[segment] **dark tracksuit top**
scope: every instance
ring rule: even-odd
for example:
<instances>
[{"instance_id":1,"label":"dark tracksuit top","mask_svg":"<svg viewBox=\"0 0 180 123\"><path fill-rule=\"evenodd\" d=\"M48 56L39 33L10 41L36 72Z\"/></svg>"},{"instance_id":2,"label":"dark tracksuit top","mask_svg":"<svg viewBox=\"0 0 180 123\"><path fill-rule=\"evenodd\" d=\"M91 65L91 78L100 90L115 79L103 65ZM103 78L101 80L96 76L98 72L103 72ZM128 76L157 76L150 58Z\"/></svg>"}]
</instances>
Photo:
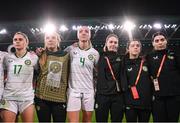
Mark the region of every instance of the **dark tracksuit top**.
<instances>
[{"instance_id":1,"label":"dark tracksuit top","mask_svg":"<svg viewBox=\"0 0 180 123\"><path fill-rule=\"evenodd\" d=\"M99 122L108 122L108 117L110 111L111 117L111 121L114 122L121 122L123 117L124 102L123 95L123 86L121 85L120 78L121 66L122 60L120 55L115 52L111 52L110 51L106 52L103 52L100 57L98 64L98 73L96 89L96 102L95 106L96 116L96 121ZM106 59L104 58L107 57L108 57L110 63L115 77L119 84L120 92L117 92L116 82L113 78L111 73Z\"/></svg>"},{"instance_id":2,"label":"dark tracksuit top","mask_svg":"<svg viewBox=\"0 0 180 123\"><path fill-rule=\"evenodd\" d=\"M149 109L151 108L152 94L152 82L150 78L149 72L147 67L147 63L144 59L144 61L141 74L140 73L140 78L137 85L136 84L136 88L137 90L139 95L139 99L133 99L133 96L130 88L135 85L135 83L139 70L142 58L133 59L129 59L126 55L123 61L124 66L123 67L122 77L121 81L127 85L127 87L125 93L125 101L126 107L130 107L144 109Z\"/></svg>"},{"instance_id":3,"label":"dark tracksuit top","mask_svg":"<svg viewBox=\"0 0 180 123\"><path fill-rule=\"evenodd\" d=\"M158 79L159 83L160 91L154 91L154 95L157 96L179 96L180 94L180 53L173 51L169 50L165 49L167 50L155 51L153 51L149 54L147 55L147 59L151 75L154 77L152 78L156 78L157 73L162 59L164 54L166 54L167 55L159 77Z\"/></svg>"},{"instance_id":4,"label":"dark tracksuit top","mask_svg":"<svg viewBox=\"0 0 180 123\"><path fill-rule=\"evenodd\" d=\"M119 86L122 91L122 89L120 81L120 75L121 63L122 59L121 58L119 54L118 56L118 54L114 52L109 52L109 51L107 52L103 52L101 56L100 57L98 65L98 75L96 88L97 90L97 94L109 95L113 94L117 94L116 86L115 82L112 77L112 75L109 68L105 58L106 55L108 57L113 70L115 76L119 83Z\"/></svg>"}]
</instances>

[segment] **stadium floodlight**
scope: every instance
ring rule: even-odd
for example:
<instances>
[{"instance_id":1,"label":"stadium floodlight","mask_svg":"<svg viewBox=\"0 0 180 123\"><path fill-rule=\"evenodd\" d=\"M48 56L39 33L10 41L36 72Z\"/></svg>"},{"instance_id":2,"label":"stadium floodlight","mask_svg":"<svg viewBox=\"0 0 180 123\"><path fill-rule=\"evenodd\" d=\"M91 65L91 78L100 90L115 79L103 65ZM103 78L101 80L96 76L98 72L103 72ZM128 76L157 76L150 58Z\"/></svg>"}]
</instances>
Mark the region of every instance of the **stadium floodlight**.
<instances>
[{"instance_id":1,"label":"stadium floodlight","mask_svg":"<svg viewBox=\"0 0 180 123\"><path fill-rule=\"evenodd\" d=\"M161 29L162 28L162 24L160 23L154 23L153 26L155 29Z\"/></svg>"},{"instance_id":2,"label":"stadium floodlight","mask_svg":"<svg viewBox=\"0 0 180 123\"><path fill-rule=\"evenodd\" d=\"M177 26L177 24L174 24L170 27L172 28L176 28Z\"/></svg>"},{"instance_id":3,"label":"stadium floodlight","mask_svg":"<svg viewBox=\"0 0 180 123\"><path fill-rule=\"evenodd\" d=\"M77 30L83 26L79 25L73 25L72 28L73 30Z\"/></svg>"},{"instance_id":4,"label":"stadium floodlight","mask_svg":"<svg viewBox=\"0 0 180 123\"><path fill-rule=\"evenodd\" d=\"M56 29L56 28L54 24L49 22L44 26L43 31L45 33L52 33L57 30Z\"/></svg>"},{"instance_id":5,"label":"stadium floodlight","mask_svg":"<svg viewBox=\"0 0 180 123\"><path fill-rule=\"evenodd\" d=\"M109 24L108 27L109 30L113 30L115 28L113 24Z\"/></svg>"},{"instance_id":6,"label":"stadium floodlight","mask_svg":"<svg viewBox=\"0 0 180 123\"><path fill-rule=\"evenodd\" d=\"M7 34L7 30L5 29L1 29L0 32L0 34Z\"/></svg>"},{"instance_id":7,"label":"stadium floodlight","mask_svg":"<svg viewBox=\"0 0 180 123\"><path fill-rule=\"evenodd\" d=\"M72 30L77 30L76 25L73 25L72 28Z\"/></svg>"},{"instance_id":8,"label":"stadium floodlight","mask_svg":"<svg viewBox=\"0 0 180 123\"><path fill-rule=\"evenodd\" d=\"M167 29L169 29L171 25L172 24L164 24L164 27Z\"/></svg>"},{"instance_id":9,"label":"stadium floodlight","mask_svg":"<svg viewBox=\"0 0 180 123\"><path fill-rule=\"evenodd\" d=\"M68 30L68 29L65 25L61 25L59 29L59 31L60 31L64 32Z\"/></svg>"},{"instance_id":10,"label":"stadium floodlight","mask_svg":"<svg viewBox=\"0 0 180 123\"><path fill-rule=\"evenodd\" d=\"M148 26L151 30L152 28L152 27L149 23Z\"/></svg>"},{"instance_id":11,"label":"stadium floodlight","mask_svg":"<svg viewBox=\"0 0 180 123\"><path fill-rule=\"evenodd\" d=\"M124 22L126 23L123 24L124 29L129 32L129 31L133 30L136 26L134 23L128 20Z\"/></svg>"},{"instance_id":12,"label":"stadium floodlight","mask_svg":"<svg viewBox=\"0 0 180 123\"><path fill-rule=\"evenodd\" d=\"M129 40L132 40L133 38L132 30L137 26L132 22L128 20L126 21L125 22L123 25L124 30L126 30L128 34Z\"/></svg>"}]
</instances>

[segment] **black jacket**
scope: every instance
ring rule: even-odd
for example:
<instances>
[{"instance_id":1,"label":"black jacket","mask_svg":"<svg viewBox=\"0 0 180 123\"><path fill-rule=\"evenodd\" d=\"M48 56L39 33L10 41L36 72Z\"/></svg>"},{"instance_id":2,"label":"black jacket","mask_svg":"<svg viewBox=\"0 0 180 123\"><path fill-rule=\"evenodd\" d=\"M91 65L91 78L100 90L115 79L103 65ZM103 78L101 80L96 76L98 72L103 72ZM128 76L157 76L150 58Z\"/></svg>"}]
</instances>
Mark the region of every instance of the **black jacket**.
<instances>
[{"instance_id":1,"label":"black jacket","mask_svg":"<svg viewBox=\"0 0 180 123\"><path fill-rule=\"evenodd\" d=\"M169 50L165 49L167 50L156 51L152 51L149 55L147 55L148 64L150 71L151 74L153 78L156 78L158 70L164 54L166 54L167 55L159 77L158 79L159 83L160 91L154 91L154 95L157 96L173 96L180 95L180 54L174 51Z\"/></svg>"},{"instance_id":2,"label":"black jacket","mask_svg":"<svg viewBox=\"0 0 180 123\"><path fill-rule=\"evenodd\" d=\"M152 94L152 81L151 81L149 72L147 66L147 62L143 58L144 61L141 74L140 73L140 78L136 86L137 92L138 90L139 99L133 99L133 96L131 91L131 87L136 85L135 84L135 83L139 70L142 58L133 59L129 59L126 55L123 61L123 65L124 64L121 77L122 77L121 81L127 85L127 87L125 93L125 102L126 106L140 108L145 109L143 108L149 109L151 108Z\"/></svg>"},{"instance_id":3,"label":"black jacket","mask_svg":"<svg viewBox=\"0 0 180 123\"><path fill-rule=\"evenodd\" d=\"M106 60L105 57L105 56L108 57L113 70L115 76L119 83L119 86L122 91L120 80L120 75L121 63L122 59L121 59L120 55L116 54L118 53L112 52L103 52L100 57L98 64L98 73L96 89L97 89L97 94L109 95L112 94L117 94L117 91L115 81L114 81L111 73Z\"/></svg>"}]
</instances>

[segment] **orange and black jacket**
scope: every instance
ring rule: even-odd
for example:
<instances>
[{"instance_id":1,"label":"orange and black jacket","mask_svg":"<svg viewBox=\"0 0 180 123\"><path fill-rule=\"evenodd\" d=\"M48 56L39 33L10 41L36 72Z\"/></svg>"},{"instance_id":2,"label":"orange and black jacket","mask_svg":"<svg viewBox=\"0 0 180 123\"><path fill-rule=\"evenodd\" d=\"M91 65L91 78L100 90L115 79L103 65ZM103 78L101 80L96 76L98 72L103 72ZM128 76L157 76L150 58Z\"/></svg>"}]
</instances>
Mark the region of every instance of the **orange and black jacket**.
<instances>
[{"instance_id":1,"label":"orange and black jacket","mask_svg":"<svg viewBox=\"0 0 180 123\"><path fill-rule=\"evenodd\" d=\"M97 92L95 93L99 94L108 95L114 94L118 94L117 93L116 87L115 80L113 80L113 78L109 68L106 60L105 57L109 57L108 58L112 67L112 69L117 80L119 84L119 86L121 90L122 93L122 88L120 80L121 64L121 60L122 62L121 56L115 52L111 52L109 51L107 52L103 52L100 57L98 64L98 74L96 88Z\"/></svg>"},{"instance_id":2,"label":"orange and black jacket","mask_svg":"<svg viewBox=\"0 0 180 123\"><path fill-rule=\"evenodd\" d=\"M166 50L157 51L153 51L149 54L147 55L147 59L150 72L153 78L156 78L157 76L158 70L160 66L160 64L164 55L165 54L166 54L165 61L162 67L162 69L160 73L160 75L158 79L159 85L160 90L159 91L155 91L153 88L154 92L153 94L156 96L179 96L180 94L180 52L176 51L171 51L173 50L164 49Z\"/></svg>"},{"instance_id":3,"label":"orange and black jacket","mask_svg":"<svg viewBox=\"0 0 180 123\"><path fill-rule=\"evenodd\" d=\"M139 99L134 99L131 91L131 87L134 86L135 86L135 82L139 71L142 58L133 59L129 59L129 57L127 54L123 59L123 67L121 77L121 81L125 84L123 85L127 85L127 87L124 95L125 101L126 106L132 107L145 109L149 109L151 108L152 96L152 83L149 72L147 65L147 63L145 59L143 57L143 63L142 72L141 72L139 80L136 86L137 91L139 96Z\"/></svg>"}]
</instances>

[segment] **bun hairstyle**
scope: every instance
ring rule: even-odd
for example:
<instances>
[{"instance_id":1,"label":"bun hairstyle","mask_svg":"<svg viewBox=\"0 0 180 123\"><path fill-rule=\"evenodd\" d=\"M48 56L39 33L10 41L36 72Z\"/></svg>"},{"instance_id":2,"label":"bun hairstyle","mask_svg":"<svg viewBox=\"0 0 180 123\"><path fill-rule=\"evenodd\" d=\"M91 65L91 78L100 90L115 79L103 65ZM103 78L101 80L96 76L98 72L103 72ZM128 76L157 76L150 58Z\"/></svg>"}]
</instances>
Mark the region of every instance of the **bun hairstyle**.
<instances>
[{"instance_id":1,"label":"bun hairstyle","mask_svg":"<svg viewBox=\"0 0 180 123\"><path fill-rule=\"evenodd\" d=\"M164 36L167 41L167 35L162 32L157 32L153 34L152 37L152 42L153 42L155 37L160 35Z\"/></svg>"},{"instance_id":2,"label":"bun hairstyle","mask_svg":"<svg viewBox=\"0 0 180 123\"><path fill-rule=\"evenodd\" d=\"M118 41L119 43L119 39L117 35L112 33L113 34L110 34L107 36L105 41L106 41L103 49L104 51L104 52L108 50L107 47L107 41L108 41L110 37L115 37Z\"/></svg>"}]
</instances>

